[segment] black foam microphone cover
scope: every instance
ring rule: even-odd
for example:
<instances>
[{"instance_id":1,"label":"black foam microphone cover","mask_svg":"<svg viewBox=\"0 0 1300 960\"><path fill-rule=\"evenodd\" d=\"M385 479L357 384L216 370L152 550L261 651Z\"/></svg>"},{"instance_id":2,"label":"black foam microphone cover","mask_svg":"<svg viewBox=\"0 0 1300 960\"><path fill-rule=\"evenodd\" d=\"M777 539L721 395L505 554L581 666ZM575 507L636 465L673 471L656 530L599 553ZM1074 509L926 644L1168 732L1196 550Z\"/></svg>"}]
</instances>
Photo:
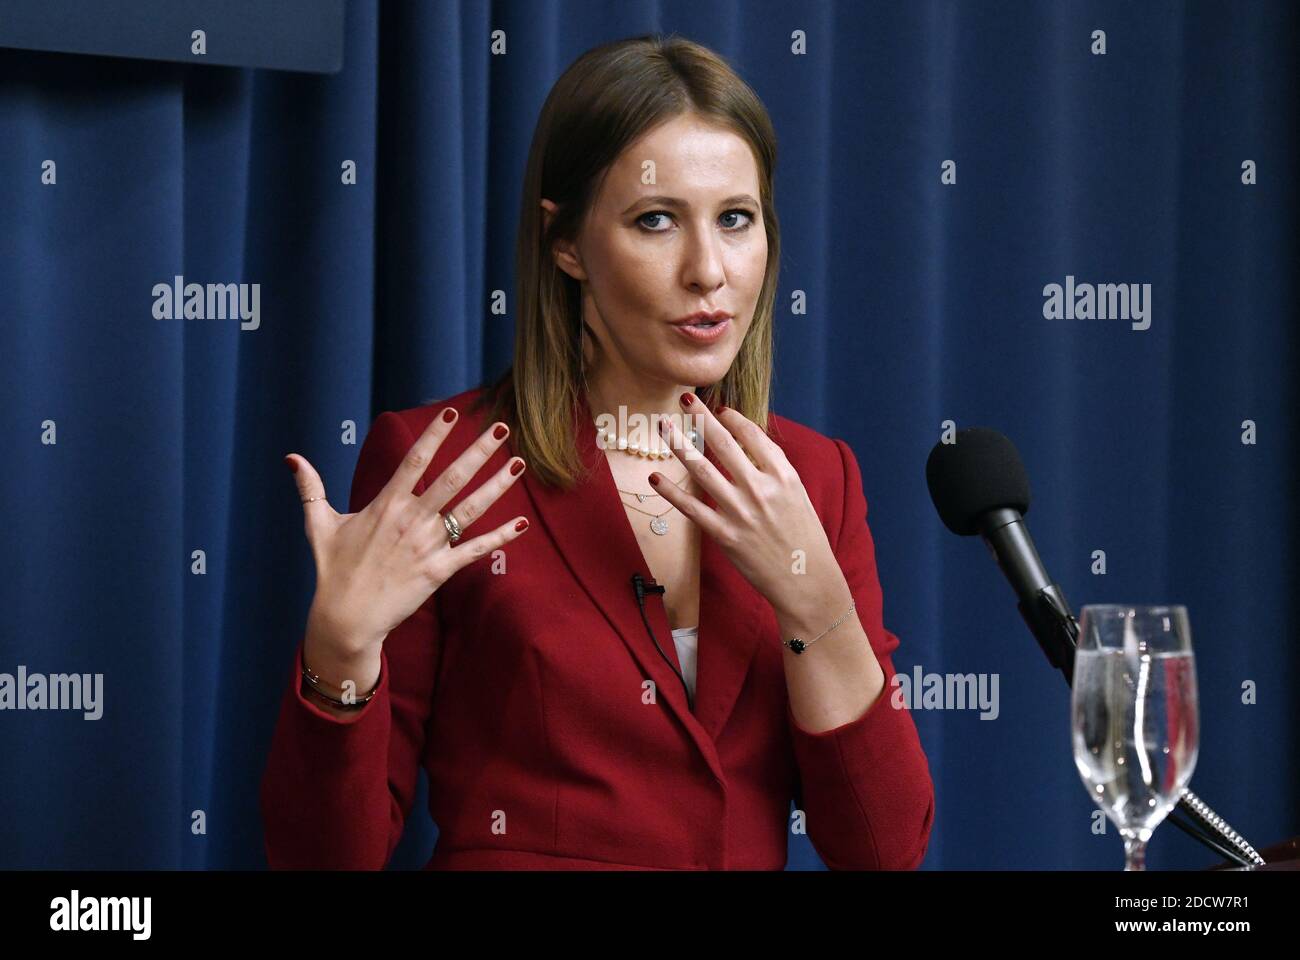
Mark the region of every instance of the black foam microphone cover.
<instances>
[{"instance_id":1,"label":"black foam microphone cover","mask_svg":"<svg viewBox=\"0 0 1300 960\"><path fill-rule=\"evenodd\" d=\"M961 536L980 534L980 517L992 509L1009 508L1026 515L1030 504L1029 482L1022 461L1013 443L1002 433L987 427L967 427L956 432L954 443L939 442L931 451L926 464L926 478L931 498L942 521L949 530Z\"/></svg>"}]
</instances>

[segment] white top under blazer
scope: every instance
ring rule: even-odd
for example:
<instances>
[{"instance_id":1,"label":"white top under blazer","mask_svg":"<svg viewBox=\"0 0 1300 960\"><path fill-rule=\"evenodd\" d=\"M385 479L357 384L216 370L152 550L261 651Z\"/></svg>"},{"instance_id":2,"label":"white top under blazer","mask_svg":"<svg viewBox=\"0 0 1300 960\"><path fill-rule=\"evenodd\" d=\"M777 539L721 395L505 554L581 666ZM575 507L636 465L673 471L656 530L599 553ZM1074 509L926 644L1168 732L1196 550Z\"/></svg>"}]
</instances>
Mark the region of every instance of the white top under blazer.
<instances>
[{"instance_id":1,"label":"white top under blazer","mask_svg":"<svg viewBox=\"0 0 1300 960\"><path fill-rule=\"evenodd\" d=\"M692 700L695 696L697 656L698 648L698 626L671 630L683 675L691 694Z\"/></svg>"}]
</instances>

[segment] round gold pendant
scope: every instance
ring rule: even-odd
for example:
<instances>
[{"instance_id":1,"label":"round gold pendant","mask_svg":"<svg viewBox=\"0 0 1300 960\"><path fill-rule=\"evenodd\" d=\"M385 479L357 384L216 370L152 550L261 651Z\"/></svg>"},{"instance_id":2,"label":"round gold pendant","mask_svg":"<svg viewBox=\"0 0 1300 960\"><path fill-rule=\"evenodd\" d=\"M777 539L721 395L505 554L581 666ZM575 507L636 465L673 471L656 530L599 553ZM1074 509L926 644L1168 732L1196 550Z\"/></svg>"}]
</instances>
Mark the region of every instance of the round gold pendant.
<instances>
[{"instance_id":1,"label":"round gold pendant","mask_svg":"<svg viewBox=\"0 0 1300 960\"><path fill-rule=\"evenodd\" d=\"M668 534L668 522L662 517L655 517L650 523L650 528L653 533L662 536Z\"/></svg>"}]
</instances>

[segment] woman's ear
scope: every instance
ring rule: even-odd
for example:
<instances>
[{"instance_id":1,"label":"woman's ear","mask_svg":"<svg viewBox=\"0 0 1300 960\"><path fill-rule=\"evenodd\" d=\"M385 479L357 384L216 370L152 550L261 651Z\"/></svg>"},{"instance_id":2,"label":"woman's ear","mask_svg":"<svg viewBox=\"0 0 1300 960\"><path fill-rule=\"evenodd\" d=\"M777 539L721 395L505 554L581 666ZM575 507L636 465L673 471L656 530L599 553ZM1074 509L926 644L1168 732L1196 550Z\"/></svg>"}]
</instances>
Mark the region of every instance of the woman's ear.
<instances>
[{"instance_id":1,"label":"woman's ear","mask_svg":"<svg viewBox=\"0 0 1300 960\"><path fill-rule=\"evenodd\" d=\"M568 242L556 242L551 253L558 267L567 274L579 281L585 281L587 276L583 267L575 246ZM540 202L543 209L543 234L547 230L558 209L557 205L553 201L543 198Z\"/></svg>"}]
</instances>

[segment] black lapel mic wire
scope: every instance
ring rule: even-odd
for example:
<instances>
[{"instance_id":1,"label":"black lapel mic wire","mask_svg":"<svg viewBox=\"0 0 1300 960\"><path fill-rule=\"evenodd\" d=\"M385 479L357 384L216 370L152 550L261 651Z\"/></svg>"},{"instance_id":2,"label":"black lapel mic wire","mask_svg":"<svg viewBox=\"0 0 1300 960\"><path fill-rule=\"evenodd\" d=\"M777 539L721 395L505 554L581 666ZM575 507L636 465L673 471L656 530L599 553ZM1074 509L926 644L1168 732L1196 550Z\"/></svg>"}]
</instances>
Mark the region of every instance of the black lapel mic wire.
<instances>
[{"instance_id":1,"label":"black lapel mic wire","mask_svg":"<svg viewBox=\"0 0 1300 960\"><path fill-rule=\"evenodd\" d=\"M664 594L666 590L665 586L659 585L652 580L647 584L639 572L634 574L631 579L642 620L646 627L647 633L661 656L681 682L690 710L694 711L693 697L683 675L667 655L655 636L646 612L644 602L645 593Z\"/></svg>"}]
</instances>

